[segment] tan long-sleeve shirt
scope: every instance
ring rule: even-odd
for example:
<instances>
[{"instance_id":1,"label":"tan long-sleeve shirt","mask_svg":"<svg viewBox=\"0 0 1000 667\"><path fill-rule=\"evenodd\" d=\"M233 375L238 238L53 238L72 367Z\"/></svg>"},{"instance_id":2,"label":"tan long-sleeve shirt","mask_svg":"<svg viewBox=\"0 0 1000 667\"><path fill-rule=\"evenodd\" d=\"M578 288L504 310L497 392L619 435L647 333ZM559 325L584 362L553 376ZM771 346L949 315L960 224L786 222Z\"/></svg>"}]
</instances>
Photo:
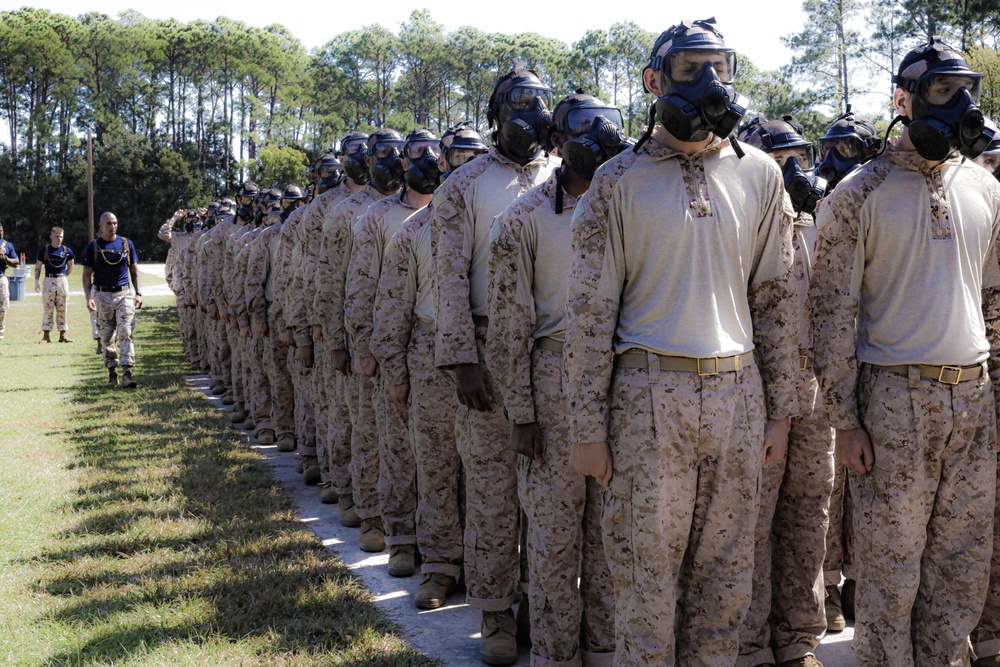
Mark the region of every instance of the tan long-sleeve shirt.
<instances>
[{"instance_id":1,"label":"tan long-sleeve shirt","mask_svg":"<svg viewBox=\"0 0 1000 667\"><path fill-rule=\"evenodd\" d=\"M573 254L567 298L568 320L565 349L570 403L571 441L579 443L607 440L606 410L615 354L632 349L683 357L731 356L757 349L769 419L789 418L797 413L794 376L797 371L798 326L792 284L792 213L786 207L781 173L771 157L747 146L742 160L727 142L716 139L710 146L688 157L652 140L637 152L627 151L603 165L577 207L573 218Z\"/></svg>"},{"instance_id":2,"label":"tan long-sleeve shirt","mask_svg":"<svg viewBox=\"0 0 1000 667\"><path fill-rule=\"evenodd\" d=\"M432 254L430 233L431 205L420 210L405 221L400 229L391 239L387 247L375 299L374 310L376 314L369 348L379 364L383 378L390 384L398 385L408 383L407 353L414 326L434 327Z\"/></svg>"},{"instance_id":3,"label":"tan long-sleeve shirt","mask_svg":"<svg viewBox=\"0 0 1000 667\"><path fill-rule=\"evenodd\" d=\"M555 213L557 177L554 172L544 183L530 190L516 200L499 215L494 223L491 246L487 349L487 362L502 396L508 419L515 424L524 424L536 421L531 379L531 353L535 339L546 337L561 341L565 339L566 317L566 282L572 255L571 219L578 200L565 192L562 213Z\"/></svg>"},{"instance_id":4,"label":"tan long-sleeve shirt","mask_svg":"<svg viewBox=\"0 0 1000 667\"><path fill-rule=\"evenodd\" d=\"M407 203L402 193L371 203L355 223L352 247L345 288L345 326L350 337L352 353L361 356L371 356L370 343L374 314L374 304L386 246L405 221L419 209Z\"/></svg>"},{"instance_id":5,"label":"tan long-sleeve shirt","mask_svg":"<svg viewBox=\"0 0 1000 667\"><path fill-rule=\"evenodd\" d=\"M815 365L833 427L840 429L860 428L856 388L859 362L880 365L922 364L939 365L971 365L991 358L983 310L994 301L1000 278L993 249L1000 224L1000 185L989 173L956 156L933 168L914 151L891 149L842 181L821 205L817 215L818 237L809 301L813 325ZM998 367L995 350L990 361L991 370Z\"/></svg>"},{"instance_id":6,"label":"tan long-sleeve shirt","mask_svg":"<svg viewBox=\"0 0 1000 667\"><path fill-rule=\"evenodd\" d=\"M334 349L347 349L347 337L344 315L347 273L353 241L353 228L358 218L370 204L386 197L369 184L362 190L348 197L330 210L323 225L323 236L317 272L313 307L317 318L323 329L324 340Z\"/></svg>"},{"instance_id":7,"label":"tan long-sleeve shirt","mask_svg":"<svg viewBox=\"0 0 1000 667\"><path fill-rule=\"evenodd\" d=\"M433 200L434 208L431 230L435 249L434 270L437 277L435 298L437 318L435 346L435 364L440 367L479 362L474 333L473 316L486 316L487 282L490 231L494 218L515 199L531 188L545 180L561 162L544 154L522 166L504 156L493 145L488 153L464 165L454 172L436 192Z\"/></svg>"}]
</instances>

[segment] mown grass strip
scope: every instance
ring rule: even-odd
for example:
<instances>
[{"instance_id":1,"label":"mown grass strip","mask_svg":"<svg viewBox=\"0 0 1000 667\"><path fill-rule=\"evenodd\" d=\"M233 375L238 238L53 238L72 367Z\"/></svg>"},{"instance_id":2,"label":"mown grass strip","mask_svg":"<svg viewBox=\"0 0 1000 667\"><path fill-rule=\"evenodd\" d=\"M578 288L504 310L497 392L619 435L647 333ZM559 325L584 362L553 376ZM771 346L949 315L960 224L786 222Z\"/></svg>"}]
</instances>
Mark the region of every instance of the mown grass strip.
<instances>
[{"instance_id":1,"label":"mown grass strip","mask_svg":"<svg viewBox=\"0 0 1000 667\"><path fill-rule=\"evenodd\" d=\"M437 664L406 646L398 629L373 606L370 595L297 519L295 511L266 468L206 402L189 390L181 377L182 361L171 297L151 297L142 312L137 332L139 390L130 392L105 386L106 373L91 348L83 307L73 303L71 328L78 342L72 345L36 345L40 307L30 302L11 309L0 364L12 382L0 384L0 506L4 522L0 525L0 663L13 666L124 665L412 666Z\"/></svg>"}]
</instances>

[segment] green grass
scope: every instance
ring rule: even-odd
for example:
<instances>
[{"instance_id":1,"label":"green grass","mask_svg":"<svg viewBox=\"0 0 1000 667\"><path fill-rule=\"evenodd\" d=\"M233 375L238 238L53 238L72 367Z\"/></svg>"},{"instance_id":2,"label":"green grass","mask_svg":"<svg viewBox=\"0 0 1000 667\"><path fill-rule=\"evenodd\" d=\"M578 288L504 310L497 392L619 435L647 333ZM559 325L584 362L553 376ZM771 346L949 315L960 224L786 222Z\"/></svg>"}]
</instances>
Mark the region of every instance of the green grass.
<instances>
[{"instance_id":1,"label":"green grass","mask_svg":"<svg viewBox=\"0 0 1000 667\"><path fill-rule=\"evenodd\" d=\"M436 664L405 645L398 629L373 606L370 595L300 522L266 467L238 438L209 403L186 387L172 297L147 298L136 329L138 391L108 388L100 358L93 352L86 312L78 296L70 304L71 345L37 344L41 309L37 301L12 303L0 360L0 518L0 664L7 666L257 665L297 667L311 665L403 666Z\"/></svg>"}]
</instances>

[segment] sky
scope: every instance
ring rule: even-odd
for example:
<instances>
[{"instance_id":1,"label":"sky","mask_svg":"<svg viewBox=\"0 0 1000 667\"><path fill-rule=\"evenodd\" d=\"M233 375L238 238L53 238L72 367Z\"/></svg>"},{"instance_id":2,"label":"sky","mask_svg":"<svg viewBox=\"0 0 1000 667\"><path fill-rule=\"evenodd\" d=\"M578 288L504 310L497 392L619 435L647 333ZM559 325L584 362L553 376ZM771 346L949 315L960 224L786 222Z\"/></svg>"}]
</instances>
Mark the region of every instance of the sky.
<instances>
[{"instance_id":1,"label":"sky","mask_svg":"<svg viewBox=\"0 0 1000 667\"><path fill-rule=\"evenodd\" d=\"M75 16L95 10L113 17L127 9L134 9L149 18L163 19L172 18L185 22L201 19L210 21L223 16L261 27L274 23L283 24L309 49L323 45L336 34L377 22L397 34L400 23L406 21L414 9L425 9L449 32L467 24L485 31L506 33L535 32L571 44L581 38L588 29L605 28L616 22L633 21L644 29L658 34L671 25L685 19L702 19L714 15L727 43L763 70L777 69L791 60L792 54L782 44L780 38L802 30L804 19L800 0L773 0L769 11L759 11L758 5L741 0L716 0L694 15L685 15L677 11L664 12L656 3L644 0L627 3L580 2L574 11L566 0L535 2L506 6L502 3L470 0L381 0L373 5L360 2L261 3L244 0L75 0L0 0L0 11L30 6ZM293 8L317 8L312 11L293 11ZM496 6L495 11L485 11L487 6ZM269 5L274 9L263 11Z\"/></svg>"}]
</instances>

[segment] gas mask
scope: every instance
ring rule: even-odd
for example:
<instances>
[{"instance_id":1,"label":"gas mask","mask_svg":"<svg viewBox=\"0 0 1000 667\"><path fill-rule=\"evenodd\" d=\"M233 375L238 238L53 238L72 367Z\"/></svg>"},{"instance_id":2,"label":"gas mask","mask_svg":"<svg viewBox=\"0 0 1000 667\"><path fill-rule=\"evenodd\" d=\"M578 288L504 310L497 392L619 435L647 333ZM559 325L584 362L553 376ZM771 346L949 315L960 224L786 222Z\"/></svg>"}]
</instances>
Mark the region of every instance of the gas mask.
<instances>
[{"instance_id":1,"label":"gas mask","mask_svg":"<svg viewBox=\"0 0 1000 667\"><path fill-rule=\"evenodd\" d=\"M367 152L362 142L362 147L351 154L348 154L343 162L344 174L356 183L361 184L367 183L369 179L368 169L365 160Z\"/></svg>"},{"instance_id":2,"label":"gas mask","mask_svg":"<svg viewBox=\"0 0 1000 667\"><path fill-rule=\"evenodd\" d=\"M406 171L404 177L407 187L421 194L432 194L443 179L439 168L438 157L430 150L426 150L421 156L415 159L408 159L409 167Z\"/></svg>"},{"instance_id":3,"label":"gas mask","mask_svg":"<svg viewBox=\"0 0 1000 667\"><path fill-rule=\"evenodd\" d=\"M542 97L535 93L534 99L527 108L519 109L514 104L504 103L501 107L501 117L503 121L500 128L504 148L515 158L524 159L534 158L541 150L552 126L552 114ZM508 95L517 95L519 89L515 87L508 91ZM548 89L528 88L519 90L539 91Z\"/></svg>"},{"instance_id":4,"label":"gas mask","mask_svg":"<svg viewBox=\"0 0 1000 667\"><path fill-rule=\"evenodd\" d=\"M323 177L316 185L316 193L321 194L340 185L344 178L343 174L339 172L335 172L324 179Z\"/></svg>"},{"instance_id":5,"label":"gas mask","mask_svg":"<svg viewBox=\"0 0 1000 667\"><path fill-rule=\"evenodd\" d=\"M735 92L733 83L722 83L711 63L704 62L694 80L680 83L662 75L666 93L654 103L656 118L670 134L681 141L702 141L711 133L721 138L729 136L745 114L749 102L745 97ZM665 63L663 68L669 68L671 64Z\"/></svg>"},{"instance_id":6,"label":"gas mask","mask_svg":"<svg viewBox=\"0 0 1000 667\"><path fill-rule=\"evenodd\" d=\"M832 188L859 165L864 156L862 148L858 146L860 142L847 138L828 141L821 141L822 158L816 167L815 173L828 182L828 187Z\"/></svg>"},{"instance_id":7,"label":"gas mask","mask_svg":"<svg viewBox=\"0 0 1000 667\"><path fill-rule=\"evenodd\" d=\"M988 146L993 138L993 133L986 127L984 115L977 105L981 81L980 77L963 77L973 81L972 91L963 85L946 100L936 99L933 89L935 80L943 77L928 76L925 81L921 81L912 98L912 119L903 122L908 126L908 135L918 153L925 159L935 161L944 160L951 151L956 149L967 158L975 158Z\"/></svg>"},{"instance_id":8,"label":"gas mask","mask_svg":"<svg viewBox=\"0 0 1000 667\"><path fill-rule=\"evenodd\" d=\"M635 142L626 137L618 125L601 116L597 116L590 128L585 134L573 138L565 142L559 151L566 167L580 175L586 180L592 180L596 169L607 160L623 151Z\"/></svg>"},{"instance_id":9,"label":"gas mask","mask_svg":"<svg viewBox=\"0 0 1000 667\"><path fill-rule=\"evenodd\" d=\"M805 212L811 214L815 211L817 205L824 193L826 182L814 175L803 171L796 157L788 157L785 161L782 170L785 188L788 193L794 208L798 212Z\"/></svg>"},{"instance_id":10,"label":"gas mask","mask_svg":"<svg viewBox=\"0 0 1000 667\"><path fill-rule=\"evenodd\" d=\"M404 169L398 145L403 142L378 142L371 153L375 159L369 170L371 184L377 189L383 192L393 192L399 190L404 180Z\"/></svg>"}]
</instances>

